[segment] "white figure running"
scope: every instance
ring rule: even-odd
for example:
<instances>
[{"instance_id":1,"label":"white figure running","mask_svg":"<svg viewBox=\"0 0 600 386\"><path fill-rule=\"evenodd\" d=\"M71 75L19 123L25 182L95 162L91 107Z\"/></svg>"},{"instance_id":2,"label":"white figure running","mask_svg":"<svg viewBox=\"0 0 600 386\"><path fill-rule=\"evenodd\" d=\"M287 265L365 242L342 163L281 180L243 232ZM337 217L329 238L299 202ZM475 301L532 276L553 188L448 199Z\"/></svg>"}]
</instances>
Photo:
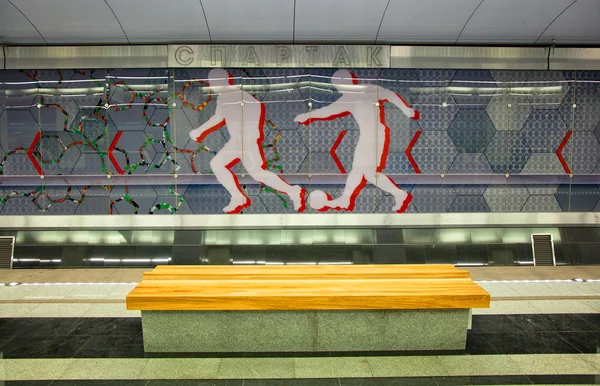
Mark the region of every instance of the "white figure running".
<instances>
[{"instance_id":1,"label":"white figure running","mask_svg":"<svg viewBox=\"0 0 600 386\"><path fill-rule=\"evenodd\" d=\"M334 87L343 94L339 99L327 106L298 115L294 120L299 123L307 125L314 121L325 120L331 120L352 114L357 122L360 130L358 142L355 149L352 168L348 175L343 194L335 199L325 192L318 190L311 192L309 199L309 203L312 208L321 211L325 211L331 209L353 211L356 198L367 182L376 186L395 197L394 211L400 213L405 211L413 196L401 189L394 183L392 179L382 173L385 167L389 149L390 137L390 129L385 122L384 102L390 102L397 106L407 117L417 120L421 117L419 112L411 108L401 96L392 91L373 84L358 84L358 80L354 74L347 70L339 70L334 73L331 81Z\"/></svg>"},{"instance_id":2,"label":"white figure running","mask_svg":"<svg viewBox=\"0 0 600 386\"><path fill-rule=\"evenodd\" d=\"M231 138L211 161L210 165L217 179L231 195L231 201L222 211L231 214L237 213L252 204L250 200L241 189L236 176L230 169L241 160L248 174L255 180L289 196L293 203L294 209L300 212L305 210L306 191L299 185L291 186L273 172L266 170L267 162L264 156L262 145L264 138L263 128L265 119L265 106L250 94L242 90L240 86L234 86L231 74L222 69L214 69L209 72L209 84L214 93L218 95L215 114L199 127L190 132L190 137L200 144L210 133L226 125Z\"/></svg>"}]
</instances>

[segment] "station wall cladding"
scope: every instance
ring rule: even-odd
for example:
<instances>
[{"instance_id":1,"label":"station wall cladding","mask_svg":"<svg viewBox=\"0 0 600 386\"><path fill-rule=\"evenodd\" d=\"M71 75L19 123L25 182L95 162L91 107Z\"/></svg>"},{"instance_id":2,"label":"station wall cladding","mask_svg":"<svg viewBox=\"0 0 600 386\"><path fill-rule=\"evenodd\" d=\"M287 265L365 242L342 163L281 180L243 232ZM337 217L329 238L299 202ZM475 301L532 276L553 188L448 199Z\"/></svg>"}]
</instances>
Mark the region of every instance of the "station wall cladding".
<instances>
[{"instance_id":1,"label":"station wall cladding","mask_svg":"<svg viewBox=\"0 0 600 386\"><path fill-rule=\"evenodd\" d=\"M600 71L549 71L386 69L326 69L160 68L156 69L41 70L0 70L0 215L177 214L318 213L545 212L600 211Z\"/></svg>"}]
</instances>

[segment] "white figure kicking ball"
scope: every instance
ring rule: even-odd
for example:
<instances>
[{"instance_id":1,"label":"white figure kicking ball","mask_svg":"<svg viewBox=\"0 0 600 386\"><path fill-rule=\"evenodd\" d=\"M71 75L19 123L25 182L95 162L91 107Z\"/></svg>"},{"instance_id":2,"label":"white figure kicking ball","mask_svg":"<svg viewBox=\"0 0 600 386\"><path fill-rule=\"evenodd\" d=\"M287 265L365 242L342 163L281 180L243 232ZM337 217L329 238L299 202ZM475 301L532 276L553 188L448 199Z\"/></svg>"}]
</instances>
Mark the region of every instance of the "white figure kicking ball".
<instances>
[{"instance_id":1,"label":"white figure kicking ball","mask_svg":"<svg viewBox=\"0 0 600 386\"><path fill-rule=\"evenodd\" d=\"M412 199L412 195L398 187L392 179L382 173L385 167L389 149L390 139L390 129L385 122L384 102L390 102L396 106L408 117L417 121L420 117L419 112L411 108L401 96L392 91L373 84L359 84L355 75L347 70L338 70L333 75L331 82L342 95L339 99L327 106L298 115L294 120L299 123L307 125L314 121L335 119L349 115L353 115L359 126L359 138L354 153L352 170L349 172L343 194L334 200L329 194L319 190L313 191L309 197L309 203L312 208L321 211L326 211L330 209L353 211L356 198L367 182L375 185L395 198L394 211L400 213L405 211Z\"/></svg>"},{"instance_id":2,"label":"white figure kicking ball","mask_svg":"<svg viewBox=\"0 0 600 386\"><path fill-rule=\"evenodd\" d=\"M264 104L234 84L231 75L223 69L212 69L208 74L210 88L218 95L215 114L199 127L190 132L190 137L200 144L210 133L226 125L230 136L229 140L210 162L210 166L220 184L231 194L231 202L222 210L227 213L234 214L251 205L251 201L241 190L237 177L230 169L240 161L250 176L257 181L289 196L293 203L294 209L300 212L305 210L306 191L302 187L297 185L291 186L273 172L266 170L267 164L263 151L262 144L264 137L263 129L266 111Z\"/></svg>"}]
</instances>

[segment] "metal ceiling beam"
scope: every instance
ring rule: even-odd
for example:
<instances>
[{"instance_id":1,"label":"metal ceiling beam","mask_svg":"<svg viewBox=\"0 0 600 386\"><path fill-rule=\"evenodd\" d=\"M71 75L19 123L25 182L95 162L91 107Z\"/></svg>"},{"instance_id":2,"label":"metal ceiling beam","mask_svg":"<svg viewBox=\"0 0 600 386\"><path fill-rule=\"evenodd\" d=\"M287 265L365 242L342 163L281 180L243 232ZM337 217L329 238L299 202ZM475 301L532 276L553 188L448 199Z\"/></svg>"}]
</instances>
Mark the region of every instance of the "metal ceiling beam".
<instances>
[{"instance_id":1,"label":"metal ceiling beam","mask_svg":"<svg viewBox=\"0 0 600 386\"><path fill-rule=\"evenodd\" d=\"M136 46L132 45L118 46L113 46L6 46L6 69L74 69L129 68L158 68L167 67L167 45L154 45Z\"/></svg>"},{"instance_id":2,"label":"metal ceiling beam","mask_svg":"<svg viewBox=\"0 0 600 386\"><path fill-rule=\"evenodd\" d=\"M312 67L351 68L356 67L385 68L492 69L530 70L600 70L600 48L503 47L412 46L358 45L153 45L139 46L5 46L0 54L0 69L4 69L123 68L207 67L242 67L277 68Z\"/></svg>"},{"instance_id":3,"label":"metal ceiling beam","mask_svg":"<svg viewBox=\"0 0 600 386\"><path fill-rule=\"evenodd\" d=\"M600 49L586 48L553 48L550 53L549 62L549 70L600 70Z\"/></svg>"},{"instance_id":4,"label":"metal ceiling beam","mask_svg":"<svg viewBox=\"0 0 600 386\"><path fill-rule=\"evenodd\" d=\"M508 69L531 70L547 70L547 49L543 47L528 48L520 47L477 47L443 46L392 46L391 51L391 67L396 68L424 68L447 69Z\"/></svg>"}]
</instances>

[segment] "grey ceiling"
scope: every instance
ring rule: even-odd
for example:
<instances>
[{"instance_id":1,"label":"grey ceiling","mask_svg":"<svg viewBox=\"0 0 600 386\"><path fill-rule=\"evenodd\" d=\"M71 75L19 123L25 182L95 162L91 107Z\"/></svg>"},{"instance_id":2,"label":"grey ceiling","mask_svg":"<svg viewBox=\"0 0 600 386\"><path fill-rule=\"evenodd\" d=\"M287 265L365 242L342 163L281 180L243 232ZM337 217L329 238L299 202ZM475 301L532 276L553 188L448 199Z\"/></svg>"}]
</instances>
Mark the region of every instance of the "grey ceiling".
<instances>
[{"instance_id":1,"label":"grey ceiling","mask_svg":"<svg viewBox=\"0 0 600 386\"><path fill-rule=\"evenodd\" d=\"M121 44L193 42L202 43L276 43L389 43L393 44L430 43L455 44L550 44L554 39L557 45L600 45L600 0L290 0L91 0L0 0L0 44Z\"/></svg>"}]
</instances>

